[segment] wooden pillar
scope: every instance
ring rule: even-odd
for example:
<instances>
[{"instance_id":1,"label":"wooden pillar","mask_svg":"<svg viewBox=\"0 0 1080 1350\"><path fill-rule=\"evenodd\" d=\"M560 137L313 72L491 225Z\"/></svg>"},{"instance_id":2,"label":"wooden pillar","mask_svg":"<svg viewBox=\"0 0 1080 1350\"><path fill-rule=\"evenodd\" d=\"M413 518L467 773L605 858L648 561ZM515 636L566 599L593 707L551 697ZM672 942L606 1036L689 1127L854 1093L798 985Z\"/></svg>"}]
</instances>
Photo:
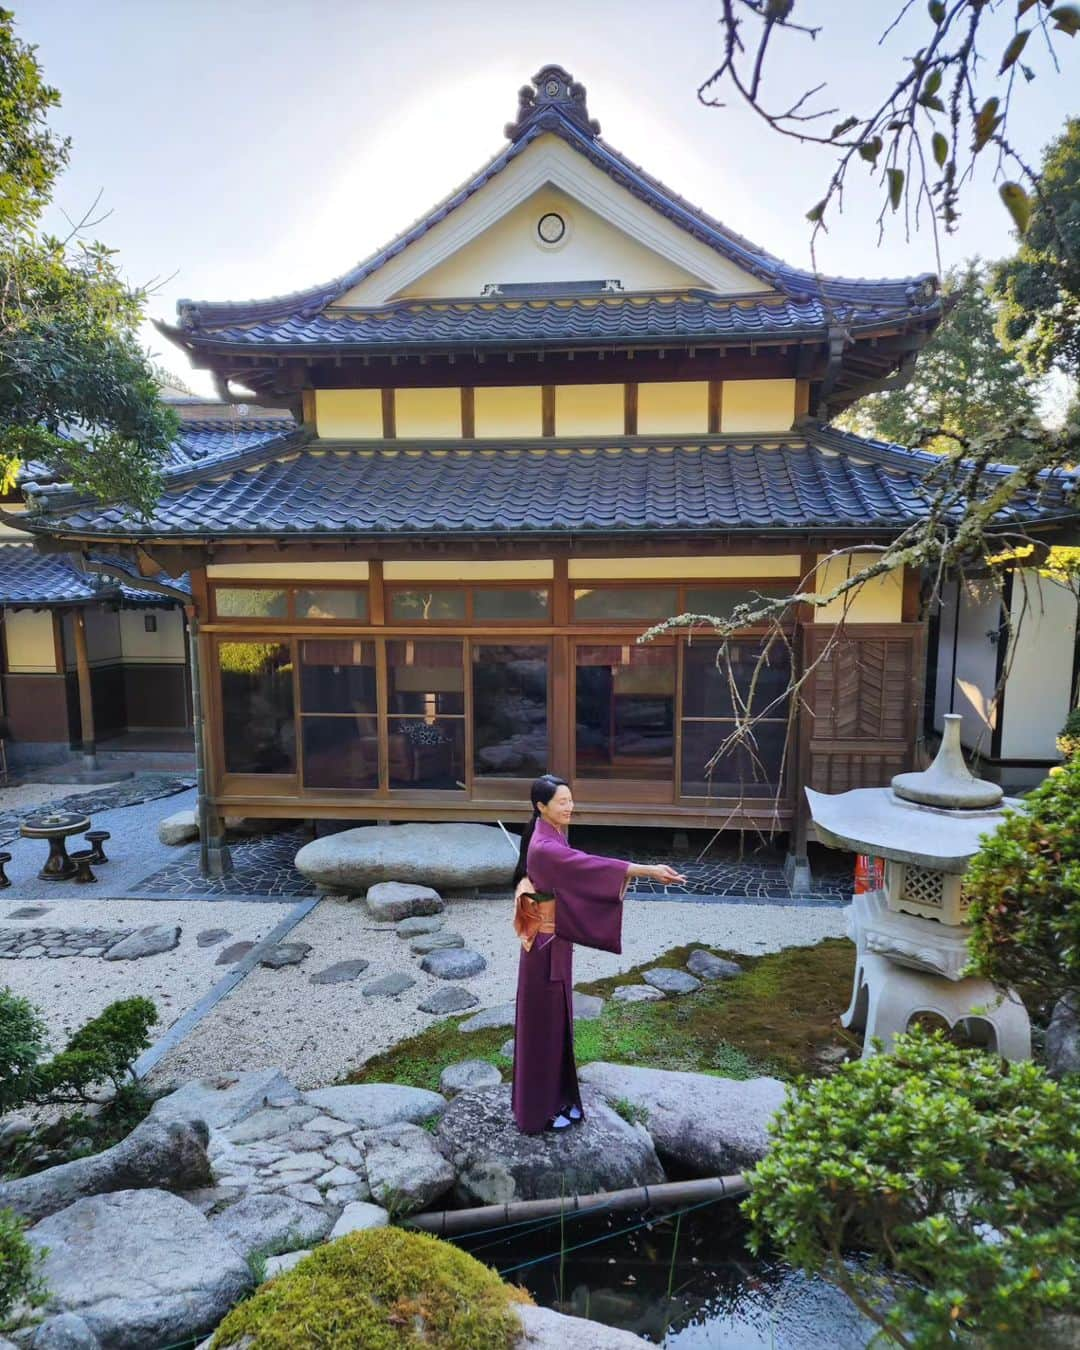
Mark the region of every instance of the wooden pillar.
<instances>
[{"instance_id":1,"label":"wooden pillar","mask_svg":"<svg viewBox=\"0 0 1080 1350\"><path fill-rule=\"evenodd\" d=\"M80 714L82 749L85 768L96 769L95 735L92 702L91 675L88 658L84 608L75 608L73 612L73 627Z\"/></svg>"}]
</instances>

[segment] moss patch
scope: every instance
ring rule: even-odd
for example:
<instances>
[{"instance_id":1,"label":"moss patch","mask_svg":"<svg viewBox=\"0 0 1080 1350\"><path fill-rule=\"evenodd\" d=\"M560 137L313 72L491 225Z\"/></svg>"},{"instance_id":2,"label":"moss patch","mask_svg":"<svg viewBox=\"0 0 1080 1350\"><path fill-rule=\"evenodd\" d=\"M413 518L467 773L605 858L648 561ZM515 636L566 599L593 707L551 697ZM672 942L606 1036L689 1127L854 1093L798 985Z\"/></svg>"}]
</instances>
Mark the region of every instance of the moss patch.
<instances>
[{"instance_id":1,"label":"moss patch","mask_svg":"<svg viewBox=\"0 0 1080 1350\"><path fill-rule=\"evenodd\" d=\"M858 1043L838 1026L850 994L854 953L850 942L832 938L813 947L790 948L758 958L726 953L745 967L743 975L731 980L705 984L694 994L653 1003L625 1004L607 1002L600 1019L575 1023L575 1050L579 1065L600 1059L665 1069L702 1072L743 1079L766 1071L784 1078L825 1072ZM512 1065L499 1051L513 1030L501 1028L462 1034L458 1029L460 1017L444 1020L371 1060L348 1077L350 1082L394 1082L437 1090L442 1069L467 1057L487 1060L506 1072ZM677 948L626 973L580 986L583 991L609 998L613 988L641 982L642 970L656 966L682 967L697 945Z\"/></svg>"},{"instance_id":2,"label":"moss patch","mask_svg":"<svg viewBox=\"0 0 1080 1350\"><path fill-rule=\"evenodd\" d=\"M425 1234L388 1228L352 1233L319 1249L292 1269L264 1284L254 1296L231 1311L215 1332L213 1350L234 1346L250 1336L249 1350L430 1350L510 1350L520 1336L521 1326L512 1304L532 1301L527 1294L502 1282L497 1275L467 1253Z\"/></svg>"}]
</instances>

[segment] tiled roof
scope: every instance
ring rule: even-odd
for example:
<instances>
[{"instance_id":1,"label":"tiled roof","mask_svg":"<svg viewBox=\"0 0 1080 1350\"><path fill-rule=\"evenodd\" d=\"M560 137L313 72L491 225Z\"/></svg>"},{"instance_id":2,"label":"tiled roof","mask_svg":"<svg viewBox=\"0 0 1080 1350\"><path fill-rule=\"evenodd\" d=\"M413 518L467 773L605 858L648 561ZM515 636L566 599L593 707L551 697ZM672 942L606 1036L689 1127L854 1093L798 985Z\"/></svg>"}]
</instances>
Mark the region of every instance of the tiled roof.
<instances>
[{"instance_id":1,"label":"tiled roof","mask_svg":"<svg viewBox=\"0 0 1080 1350\"><path fill-rule=\"evenodd\" d=\"M924 516L930 496L923 478L939 459L816 427L774 438L702 438L671 445L624 439L578 446L557 443L435 448L387 445L328 446L315 442L166 489L151 520L138 522L125 509L80 503L37 519L37 529L93 536L215 537L257 535L325 535L567 533L672 532L852 528L891 531ZM1049 510L1048 505L1028 502L1011 510L1012 517ZM1060 503L1061 485L1048 479L1048 497Z\"/></svg>"},{"instance_id":2,"label":"tiled roof","mask_svg":"<svg viewBox=\"0 0 1080 1350\"><path fill-rule=\"evenodd\" d=\"M178 303L179 329L163 328L188 343L213 338L217 329L291 320L303 324L422 237L480 191L542 135L556 135L624 189L717 253L795 302L817 301L825 308L857 306L888 310L894 315L918 312L941 313L936 278L931 274L895 279L830 278L788 265L694 206L601 139L593 125L581 118L569 100L561 99L538 106L508 129L509 143L475 174L428 213L376 253L329 282L286 295L257 300L222 302L182 300Z\"/></svg>"},{"instance_id":3,"label":"tiled roof","mask_svg":"<svg viewBox=\"0 0 1080 1350\"><path fill-rule=\"evenodd\" d=\"M143 605L158 605L176 603L160 593L140 588L134 576L132 585L96 574L80 571L71 555L38 553L31 544L0 544L0 606L19 606L48 607L109 601ZM189 589L186 577L179 582L167 578L168 584L183 590ZM122 566L110 558L100 557L96 560Z\"/></svg>"},{"instance_id":4,"label":"tiled roof","mask_svg":"<svg viewBox=\"0 0 1080 1350\"><path fill-rule=\"evenodd\" d=\"M699 338L784 336L824 330L831 316L821 299L796 299L788 296L720 298L698 291L662 295L583 298L493 299L450 301L403 301L365 310L326 310L313 315L295 314L217 328L203 335L210 343L278 347L356 346L366 349L466 345L564 342L665 341ZM896 320L896 310L877 302L844 303L831 317L852 327L879 325Z\"/></svg>"},{"instance_id":5,"label":"tiled roof","mask_svg":"<svg viewBox=\"0 0 1080 1350\"><path fill-rule=\"evenodd\" d=\"M262 417L255 415L241 421L235 418L193 421L182 421L179 435L170 448L162 465L162 471L166 474L186 470L251 450L292 432L297 428L293 419L288 417Z\"/></svg>"}]
</instances>

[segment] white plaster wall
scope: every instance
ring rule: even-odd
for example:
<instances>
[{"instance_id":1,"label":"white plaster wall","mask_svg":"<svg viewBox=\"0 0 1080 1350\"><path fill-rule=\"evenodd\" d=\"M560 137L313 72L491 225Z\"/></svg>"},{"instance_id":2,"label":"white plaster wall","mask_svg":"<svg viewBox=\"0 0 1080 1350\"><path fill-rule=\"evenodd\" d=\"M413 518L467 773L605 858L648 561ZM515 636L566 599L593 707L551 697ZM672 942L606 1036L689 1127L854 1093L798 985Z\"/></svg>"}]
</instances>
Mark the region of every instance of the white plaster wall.
<instances>
[{"instance_id":1,"label":"white plaster wall","mask_svg":"<svg viewBox=\"0 0 1080 1350\"><path fill-rule=\"evenodd\" d=\"M179 610L155 608L143 610L124 610L119 613L121 650L123 660L129 664L183 664L186 658L183 618ZM157 632L146 632L145 619L147 614L155 618Z\"/></svg>"},{"instance_id":2,"label":"white plaster wall","mask_svg":"<svg viewBox=\"0 0 1080 1350\"><path fill-rule=\"evenodd\" d=\"M56 664L52 614L48 611L16 610L4 608L3 616L8 669L13 672L56 672Z\"/></svg>"},{"instance_id":3,"label":"white plaster wall","mask_svg":"<svg viewBox=\"0 0 1080 1350\"><path fill-rule=\"evenodd\" d=\"M1009 655L1002 724L1001 757L1005 759L1060 759L1055 741L1071 706L1073 665L1077 626L1077 598L1069 588L1039 575L1035 570L1025 570L1014 578L1011 613L1014 636Z\"/></svg>"},{"instance_id":4,"label":"white plaster wall","mask_svg":"<svg viewBox=\"0 0 1080 1350\"><path fill-rule=\"evenodd\" d=\"M961 743L969 749L977 749L984 755L990 755L991 733L997 721L997 708L991 705L996 683L997 648L986 635L1000 627L1000 603L997 589L991 582L980 579L968 579L960 583L959 625L955 630L955 603L951 604L943 614L939 651L939 696L935 703L935 728L942 730L944 713L954 712L962 716ZM955 685L953 681L954 630L956 634Z\"/></svg>"}]
</instances>

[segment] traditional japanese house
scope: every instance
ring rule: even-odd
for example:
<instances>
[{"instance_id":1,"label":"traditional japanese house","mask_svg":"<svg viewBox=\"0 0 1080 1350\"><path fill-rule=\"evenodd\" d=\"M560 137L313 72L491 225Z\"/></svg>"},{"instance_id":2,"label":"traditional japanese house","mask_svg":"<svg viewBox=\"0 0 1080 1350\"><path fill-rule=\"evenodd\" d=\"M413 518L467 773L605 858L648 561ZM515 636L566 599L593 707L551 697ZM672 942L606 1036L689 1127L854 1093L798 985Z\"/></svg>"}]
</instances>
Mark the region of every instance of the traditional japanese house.
<instances>
[{"instance_id":1,"label":"traditional japanese house","mask_svg":"<svg viewBox=\"0 0 1080 1350\"><path fill-rule=\"evenodd\" d=\"M694 207L602 140L580 85L551 65L524 88L504 146L477 174L389 244L341 277L297 294L250 302L183 302L168 335L231 396L293 409L297 427L228 461L189 466L170 481L150 521L121 508L55 500L33 526L57 547L122 551L147 572L189 573L198 638L210 831L216 839L222 814L367 820L523 819L529 780L547 769L570 779L583 822L794 830L794 855L804 853L803 782L829 791L882 783L910 765L923 701L917 576L889 576L866 585L846 610L846 636L806 689L812 715L796 715L785 698L791 663L813 660L841 616L839 605L790 612L790 649L777 644L756 695L770 717L758 727L756 756L738 748L711 765L735 713L708 634L670 634L640 646L643 629L679 612L725 613L754 594L785 595L836 549L887 540L924 510L927 457L842 434L825 421L864 393L902 382L943 312L934 276L881 281L823 278L787 265ZM744 689L762 640L750 629L732 645L733 668ZM850 552L815 575L820 590L853 564Z\"/></svg>"}]
</instances>

